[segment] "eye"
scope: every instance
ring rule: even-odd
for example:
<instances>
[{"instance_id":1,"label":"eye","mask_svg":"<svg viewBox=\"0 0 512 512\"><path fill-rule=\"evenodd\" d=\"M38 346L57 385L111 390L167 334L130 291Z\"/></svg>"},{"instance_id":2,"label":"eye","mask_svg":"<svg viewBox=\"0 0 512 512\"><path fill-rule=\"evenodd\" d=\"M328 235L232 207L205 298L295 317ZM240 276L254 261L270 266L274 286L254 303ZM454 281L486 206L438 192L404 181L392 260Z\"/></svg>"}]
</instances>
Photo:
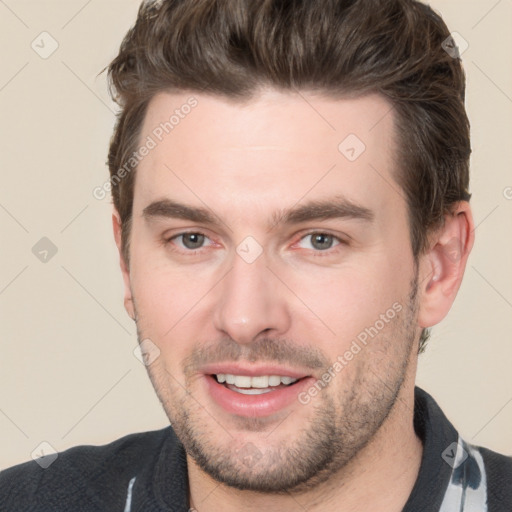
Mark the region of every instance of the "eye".
<instances>
[{"instance_id":1,"label":"eye","mask_svg":"<svg viewBox=\"0 0 512 512\"><path fill-rule=\"evenodd\" d=\"M182 249L190 251L196 250L202 248L206 240L210 240L204 234L196 232L189 232L176 235L169 239L168 242L172 242Z\"/></svg>"},{"instance_id":2,"label":"eye","mask_svg":"<svg viewBox=\"0 0 512 512\"><path fill-rule=\"evenodd\" d=\"M310 249L317 251L325 251L330 249L338 245L343 242L339 238L333 235L326 233L317 232L315 233L311 233L305 236L300 240L298 245L303 248Z\"/></svg>"}]
</instances>

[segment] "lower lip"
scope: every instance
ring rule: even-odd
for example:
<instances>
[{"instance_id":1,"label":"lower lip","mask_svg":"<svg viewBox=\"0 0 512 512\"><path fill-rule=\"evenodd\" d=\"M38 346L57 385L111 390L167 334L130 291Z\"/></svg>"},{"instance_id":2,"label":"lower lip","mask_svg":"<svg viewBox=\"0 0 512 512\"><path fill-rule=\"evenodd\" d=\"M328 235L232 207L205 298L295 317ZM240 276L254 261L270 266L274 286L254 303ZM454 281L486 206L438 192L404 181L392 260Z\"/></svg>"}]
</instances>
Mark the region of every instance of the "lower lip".
<instances>
[{"instance_id":1,"label":"lower lip","mask_svg":"<svg viewBox=\"0 0 512 512\"><path fill-rule=\"evenodd\" d=\"M241 416L254 417L258 417L267 416L280 411L294 402L298 402L298 394L313 383L314 379L311 377L306 377L291 385L277 389L273 391L257 395L245 395L229 389L222 384L218 383L215 377L211 375L205 375L209 393L216 403L229 413Z\"/></svg>"}]
</instances>

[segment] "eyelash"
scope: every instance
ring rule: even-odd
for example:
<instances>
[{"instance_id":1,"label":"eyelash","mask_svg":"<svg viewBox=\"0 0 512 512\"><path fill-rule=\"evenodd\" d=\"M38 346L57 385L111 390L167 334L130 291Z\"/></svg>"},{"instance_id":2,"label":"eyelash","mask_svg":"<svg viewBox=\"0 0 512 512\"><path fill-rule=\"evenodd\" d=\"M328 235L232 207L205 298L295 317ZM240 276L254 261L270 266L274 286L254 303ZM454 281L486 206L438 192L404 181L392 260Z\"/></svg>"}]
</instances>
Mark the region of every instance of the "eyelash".
<instances>
[{"instance_id":1,"label":"eyelash","mask_svg":"<svg viewBox=\"0 0 512 512\"><path fill-rule=\"evenodd\" d=\"M340 246L347 246L349 245L348 241L333 234L325 231L311 231L302 235L297 242L293 243L293 247L297 245L308 236L321 235L332 237L334 241L339 242L335 246L325 250L321 250L307 249L312 251L315 257L325 257L337 253ZM204 233L200 231L187 231L176 234L171 237L162 239L165 246L173 246L173 240L188 234L200 235L209 240L211 239ZM182 254L185 254L192 257L205 248L201 247L197 249L182 249L173 247L173 250Z\"/></svg>"}]
</instances>

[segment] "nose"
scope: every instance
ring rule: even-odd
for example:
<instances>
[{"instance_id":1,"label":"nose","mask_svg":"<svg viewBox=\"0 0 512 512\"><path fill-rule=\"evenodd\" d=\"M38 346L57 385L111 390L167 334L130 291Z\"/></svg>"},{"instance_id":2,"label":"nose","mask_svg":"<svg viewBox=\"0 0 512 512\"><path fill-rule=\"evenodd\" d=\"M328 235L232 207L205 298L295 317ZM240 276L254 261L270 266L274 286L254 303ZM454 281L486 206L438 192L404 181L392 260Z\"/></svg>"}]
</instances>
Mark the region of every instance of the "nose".
<instances>
[{"instance_id":1,"label":"nose","mask_svg":"<svg viewBox=\"0 0 512 512\"><path fill-rule=\"evenodd\" d=\"M215 305L214 320L215 328L227 335L233 340L240 344L249 344L263 335L277 336L286 333L290 327L291 320L286 300L284 287L268 268L264 256L249 264L235 253L232 268L217 287L217 300Z\"/></svg>"}]
</instances>

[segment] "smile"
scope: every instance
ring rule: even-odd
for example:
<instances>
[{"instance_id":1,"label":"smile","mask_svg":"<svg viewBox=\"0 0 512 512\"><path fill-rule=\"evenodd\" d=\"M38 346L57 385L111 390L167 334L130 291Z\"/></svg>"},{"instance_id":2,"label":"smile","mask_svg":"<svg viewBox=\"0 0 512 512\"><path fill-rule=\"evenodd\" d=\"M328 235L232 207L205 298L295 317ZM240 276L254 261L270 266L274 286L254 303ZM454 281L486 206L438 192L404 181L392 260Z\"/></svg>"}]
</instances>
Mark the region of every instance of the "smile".
<instances>
[{"instance_id":1,"label":"smile","mask_svg":"<svg viewBox=\"0 0 512 512\"><path fill-rule=\"evenodd\" d=\"M268 375L253 376L224 374L217 374L215 377L218 383L223 384L230 390L241 394L250 395L256 395L263 394L275 391L284 386L289 386L298 381L299 380L288 376Z\"/></svg>"},{"instance_id":2,"label":"smile","mask_svg":"<svg viewBox=\"0 0 512 512\"><path fill-rule=\"evenodd\" d=\"M207 392L211 399L225 412L239 416L245 416L254 417L267 416L277 413L290 406L299 406L298 395L301 391L311 384L314 380L311 376L299 377L294 377L283 375L239 375L227 373L216 373L204 375L207 386Z\"/></svg>"}]
</instances>

